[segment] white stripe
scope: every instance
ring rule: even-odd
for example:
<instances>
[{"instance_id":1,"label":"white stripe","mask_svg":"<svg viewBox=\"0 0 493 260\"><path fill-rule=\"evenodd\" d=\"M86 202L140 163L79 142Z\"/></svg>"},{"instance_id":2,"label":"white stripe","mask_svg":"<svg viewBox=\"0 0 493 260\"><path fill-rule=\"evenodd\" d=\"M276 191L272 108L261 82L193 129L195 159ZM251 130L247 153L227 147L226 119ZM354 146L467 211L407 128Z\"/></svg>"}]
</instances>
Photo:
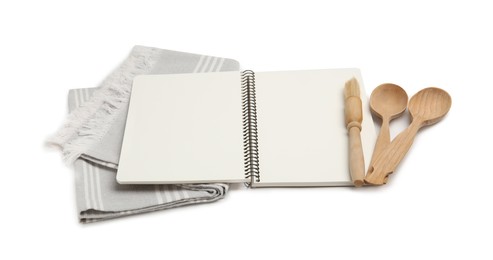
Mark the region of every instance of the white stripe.
<instances>
[{"instance_id":1,"label":"white stripe","mask_svg":"<svg viewBox=\"0 0 493 260\"><path fill-rule=\"evenodd\" d=\"M201 72L205 72L206 69L208 65L211 60L212 57L211 56L207 56L207 58L205 62L205 63L200 71Z\"/></svg>"},{"instance_id":2,"label":"white stripe","mask_svg":"<svg viewBox=\"0 0 493 260\"><path fill-rule=\"evenodd\" d=\"M155 185L155 194L157 199L157 203L160 204L164 203L163 202L163 198L161 194L160 187L159 185Z\"/></svg>"},{"instance_id":3,"label":"white stripe","mask_svg":"<svg viewBox=\"0 0 493 260\"><path fill-rule=\"evenodd\" d=\"M172 201L176 201L177 200L175 191L176 189L177 188L173 185L170 185L169 188L169 194L171 198Z\"/></svg>"},{"instance_id":4,"label":"white stripe","mask_svg":"<svg viewBox=\"0 0 493 260\"><path fill-rule=\"evenodd\" d=\"M73 99L74 97L75 107L74 109L77 109L80 105L80 103L78 97L78 91L77 89L73 91L74 94Z\"/></svg>"},{"instance_id":5,"label":"white stripe","mask_svg":"<svg viewBox=\"0 0 493 260\"><path fill-rule=\"evenodd\" d=\"M203 60L204 60L205 56L202 55L199 60L194 70L193 69L193 73L197 73L202 64Z\"/></svg>"},{"instance_id":6,"label":"white stripe","mask_svg":"<svg viewBox=\"0 0 493 260\"><path fill-rule=\"evenodd\" d=\"M100 171L98 167L94 167L95 172L96 184L96 188L99 205L99 209L102 210L104 210L104 205L103 205L101 189Z\"/></svg>"},{"instance_id":7,"label":"white stripe","mask_svg":"<svg viewBox=\"0 0 493 260\"><path fill-rule=\"evenodd\" d=\"M170 196L170 192L167 192L167 188L171 186L165 185L167 186L162 186L163 192L164 193L166 202L170 202L173 201L171 197Z\"/></svg>"},{"instance_id":8,"label":"white stripe","mask_svg":"<svg viewBox=\"0 0 493 260\"><path fill-rule=\"evenodd\" d=\"M181 193L181 188L175 186L174 191L175 199L178 200L182 200L183 198L182 191Z\"/></svg>"},{"instance_id":9,"label":"white stripe","mask_svg":"<svg viewBox=\"0 0 493 260\"><path fill-rule=\"evenodd\" d=\"M213 70L218 60L218 58L216 57L214 57L212 62L211 65L207 71L208 72L214 71Z\"/></svg>"},{"instance_id":10,"label":"white stripe","mask_svg":"<svg viewBox=\"0 0 493 260\"><path fill-rule=\"evenodd\" d=\"M78 95L77 94L79 101L79 106L82 106L85 102L83 95L82 89L77 89Z\"/></svg>"},{"instance_id":11,"label":"white stripe","mask_svg":"<svg viewBox=\"0 0 493 260\"><path fill-rule=\"evenodd\" d=\"M92 204L93 204L93 208L97 209L98 208L98 204L97 204L95 187L94 182L94 177L93 166L89 164L88 163L89 175L89 186L91 194Z\"/></svg>"},{"instance_id":12,"label":"white stripe","mask_svg":"<svg viewBox=\"0 0 493 260\"><path fill-rule=\"evenodd\" d=\"M181 196L182 198L187 199L190 197L188 193L188 190L184 188L180 188Z\"/></svg>"},{"instance_id":13,"label":"white stripe","mask_svg":"<svg viewBox=\"0 0 493 260\"><path fill-rule=\"evenodd\" d=\"M87 99L86 96L85 89L79 89L80 93L80 98L81 104L85 103Z\"/></svg>"},{"instance_id":14,"label":"white stripe","mask_svg":"<svg viewBox=\"0 0 493 260\"><path fill-rule=\"evenodd\" d=\"M82 161L83 174L84 186L84 190L86 206L87 209L91 208L91 202L90 204L89 194L88 179L87 166L85 161Z\"/></svg>"},{"instance_id":15,"label":"white stripe","mask_svg":"<svg viewBox=\"0 0 493 260\"><path fill-rule=\"evenodd\" d=\"M177 197L181 199L181 200L185 198L185 192L184 194L183 189L184 188L180 187L176 189L176 193L178 194Z\"/></svg>"},{"instance_id":16,"label":"white stripe","mask_svg":"<svg viewBox=\"0 0 493 260\"><path fill-rule=\"evenodd\" d=\"M224 58L221 58L219 63L217 67L214 71L216 72L220 71L222 67L225 60Z\"/></svg>"},{"instance_id":17,"label":"white stripe","mask_svg":"<svg viewBox=\"0 0 493 260\"><path fill-rule=\"evenodd\" d=\"M90 89L86 88L84 90L85 95L84 96L84 102L86 102L90 99L90 95L89 90Z\"/></svg>"}]
</instances>

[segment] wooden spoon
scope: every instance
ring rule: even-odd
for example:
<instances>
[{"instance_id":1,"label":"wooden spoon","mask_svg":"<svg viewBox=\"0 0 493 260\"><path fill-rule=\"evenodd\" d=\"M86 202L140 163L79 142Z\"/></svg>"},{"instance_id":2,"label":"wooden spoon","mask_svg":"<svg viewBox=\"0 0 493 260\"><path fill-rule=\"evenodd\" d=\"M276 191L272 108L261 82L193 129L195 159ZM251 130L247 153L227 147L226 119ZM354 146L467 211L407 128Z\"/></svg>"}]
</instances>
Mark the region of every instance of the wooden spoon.
<instances>
[{"instance_id":1,"label":"wooden spoon","mask_svg":"<svg viewBox=\"0 0 493 260\"><path fill-rule=\"evenodd\" d=\"M387 176L393 172L405 155L411 146L415 136L421 127L434 124L441 120L448 112L451 106L451 96L445 91L438 88L430 87L422 90L415 94L410 100L408 108L412 118L411 124L393 140L387 148L383 150L375 160L372 171L365 177L365 182L376 185L380 185L386 183Z\"/></svg>"},{"instance_id":2,"label":"wooden spoon","mask_svg":"<svg viewBox=\"0 0 493 260\"><path fill-rule=\"evenodd\" d=\"M373 91L370 98L370 108L373 113L382 119L381 129L374 148L372 158L369 166L368 173L372 171L375 160L380 154L390 143L390 134L389 125L391 120L400 116L405 112L408 101L408 96L404 90L400 86L390 83L380 84L377 88L376 87Z\"/></svg>"}]
</instances>

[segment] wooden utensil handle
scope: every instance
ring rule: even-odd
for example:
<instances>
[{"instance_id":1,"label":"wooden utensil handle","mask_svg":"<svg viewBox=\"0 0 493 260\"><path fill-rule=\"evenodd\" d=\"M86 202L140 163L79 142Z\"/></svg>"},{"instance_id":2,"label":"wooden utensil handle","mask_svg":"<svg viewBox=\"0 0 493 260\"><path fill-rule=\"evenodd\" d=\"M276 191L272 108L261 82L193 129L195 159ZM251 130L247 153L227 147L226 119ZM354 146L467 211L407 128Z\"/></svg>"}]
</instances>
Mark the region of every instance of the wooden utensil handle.
<instances>
[{"instance_id":1,"label":"wooden utensil handle","mask_svg":"<svg viewBox=\"0 0 493 260\"><path fill-rule=\"evenodd\" d=\"M355 186L358 187L362 186L364 184L365 172L365 168L363 152L362 148L360 132L360 128L356 127L351 127L349 130L349 167L352 181Z\"/></svg>"},{"instance_id":2,"label":"wooden utensil handle","mask_svg":"<svg viewBox=\"0 0 493 260\"><path fill-rule=\"evenodd\" d=\"M389 146L390 142L390 137L389 122L390 120L386 118L383 118L382 121L381 129L374 147L373 154L369 165L368 174L372 171L376 158L381 154L383 150Z\"/></svg>"},{"instance_id":3,"label":"wooden utensil handle","mask_svg":"<svg viewBox=\"0 0 493 260\"><path fill-rule=\"evenodd\" d=\"M370 184L379 185L385 184L387 176L393 172L397 167L400 162L404 157L412 145L415 137L417 133L421 126L421 123L416 120L411 123L411 125L397 136L390 144L375 160L373 167L373 169L369 169L371 172L366 176L365 181Z\"/></svg>"}]
</instances>

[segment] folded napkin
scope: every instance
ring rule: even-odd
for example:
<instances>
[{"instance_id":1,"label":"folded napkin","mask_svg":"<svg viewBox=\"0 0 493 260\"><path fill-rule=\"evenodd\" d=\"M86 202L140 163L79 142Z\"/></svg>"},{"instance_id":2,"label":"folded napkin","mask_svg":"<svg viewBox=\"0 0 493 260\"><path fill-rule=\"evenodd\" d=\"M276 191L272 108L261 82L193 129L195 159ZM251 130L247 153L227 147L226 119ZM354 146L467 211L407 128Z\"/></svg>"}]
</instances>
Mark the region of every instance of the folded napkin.
<instances>
[{"instance_id":1,"label":"folded napkin","mask_svg":"<svg viewBox=\"0 0 493 260\"><path fill-rule=\"evenodd\" d=\"M61 146L66 163L74 163L77 205L80 221L84 223L186 205L215 201L224 197L228 188L228 184L147 185L119 185L116 181L116 171L118 164L133 77L144 74L193 73L220 71L231 71L240 69L236 60L159 49L141 46L135 46L128 57L98 88L70 90L69 95L69 103L70 113L65 123L55 136L47 142Z\"/></svg>"}]
</instances>

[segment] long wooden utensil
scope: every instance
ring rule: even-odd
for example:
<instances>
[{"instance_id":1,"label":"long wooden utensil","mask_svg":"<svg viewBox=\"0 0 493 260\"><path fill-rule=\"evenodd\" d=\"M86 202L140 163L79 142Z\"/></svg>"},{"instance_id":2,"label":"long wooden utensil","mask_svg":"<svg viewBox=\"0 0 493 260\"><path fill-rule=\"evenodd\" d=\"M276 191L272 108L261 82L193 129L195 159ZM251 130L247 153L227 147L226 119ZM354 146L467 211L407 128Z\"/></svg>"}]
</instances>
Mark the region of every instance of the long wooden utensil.
<instances>
[{"instance_id":1,"label":"long wooden utensil","mask_svg":"<svg viewBox=\"0 0 493 260\"><path fill-rule=\"evenodd\" d=\"M391 141L389 126L391 120L400 116L404 113L407 107L408 99L407 93L398 85L390 83L386 83L380 85L372 91L370 98L370 108L373 113L382 119L382 124L380 130L373 152L371 161L368 169L368 173L372 171L375 160L385 148L387 148Z\"/></svg>"},{"instance_id":2,"label":"long wooden utensil","mask_svg":"<svg viewBox=\"0 0 493 260\"><path fill-rule=\"evenodd\" d=\"M349 168L352 181L355 186L359 187L364 184L365 172L365 166L360 133L362 128L361 124L363 119L362 112L362 104L360 96L360 90L358 81L354 78L353 78L346 82L344 91L345 103L345 121L349 139Z\"/></svg>"}]
</instances>

